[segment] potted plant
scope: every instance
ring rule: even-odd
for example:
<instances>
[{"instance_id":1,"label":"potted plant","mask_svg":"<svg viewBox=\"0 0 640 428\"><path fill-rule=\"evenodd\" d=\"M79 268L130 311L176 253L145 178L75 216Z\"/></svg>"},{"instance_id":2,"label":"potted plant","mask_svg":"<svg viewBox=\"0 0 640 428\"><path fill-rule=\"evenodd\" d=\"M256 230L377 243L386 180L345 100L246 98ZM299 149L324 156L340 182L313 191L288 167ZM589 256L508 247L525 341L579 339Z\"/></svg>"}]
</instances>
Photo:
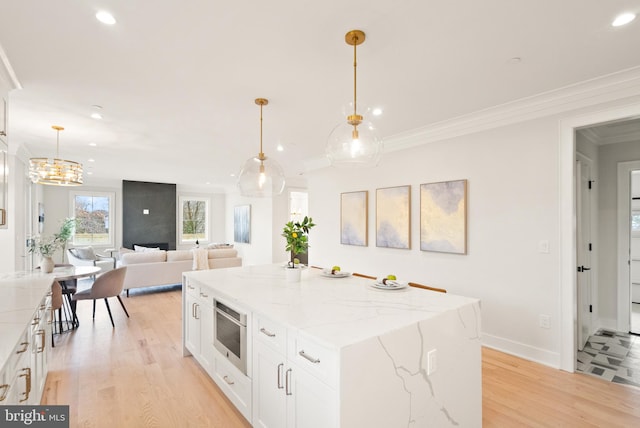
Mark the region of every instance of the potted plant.
<instances>
[{"instance_id":1,"label":"potted plant","mask_svg":"<svg viewBox=\"0 0 640 428\"><path fill-rule=\"evenodd\" d=\"M32 253L38 254L42 257L40 265L42 272L47 273L52 273L55 263L52 258L55 253L62 245L61 241L54 236L47 237L39 236L39 235L29 241L29 252Z\"/></svg>"},{"instance_id":2,"label":"potted plant","mask_svg":"<svg viewBox=\"0 0 640 428\"><path fill-rule=\"evenodd\" d=\"M29 241L29 252L32 253L38 254L42 257L40 265L42 271L46 273L52 272L55 265L53 258L53 256L58 249L65 248L68 241L71 237L75 226L75 219L71 218L66 218L61 225L60 231L52 236L44 237L39 235Z\"/></svg>"},{"instance_id":3,"label":"potted plant","mask_svg":"<svg viewBox=\"0 0 640 428\"><path fill-rule=\"evenodd\" d=\"M305 216L302 222L296 222L290 221L284 225L282 236L286 238L286 244L285 251L290 252L290 260L288 264L288 269L295 269L297 273L292 272L287 274L297 278L298 281L300 277L299 264L295 263L297 255L306 253L309 246L308 241L308 234L310 229L315 226L311 217Z\"/></svg>"}]
</instances>

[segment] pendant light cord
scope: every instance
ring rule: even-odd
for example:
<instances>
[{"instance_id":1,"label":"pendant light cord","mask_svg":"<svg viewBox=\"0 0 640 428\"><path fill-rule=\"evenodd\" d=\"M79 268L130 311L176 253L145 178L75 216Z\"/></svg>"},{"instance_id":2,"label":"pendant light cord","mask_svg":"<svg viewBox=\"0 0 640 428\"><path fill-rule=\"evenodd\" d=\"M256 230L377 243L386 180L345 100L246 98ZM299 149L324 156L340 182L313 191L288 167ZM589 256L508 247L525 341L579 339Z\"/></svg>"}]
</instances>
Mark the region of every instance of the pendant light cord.
<instances>
[{"instance_id":1,"label":"pendant light cord","mask_svg":"<svg viewBox=\"0 0 640 428\"><path fill-rule=\"evenodd\" d=\"M262 160L264 158L263 147L263 115L262 117L263 104L260 104L260 149L259 158Z\"/></svg>"}]
</instances>

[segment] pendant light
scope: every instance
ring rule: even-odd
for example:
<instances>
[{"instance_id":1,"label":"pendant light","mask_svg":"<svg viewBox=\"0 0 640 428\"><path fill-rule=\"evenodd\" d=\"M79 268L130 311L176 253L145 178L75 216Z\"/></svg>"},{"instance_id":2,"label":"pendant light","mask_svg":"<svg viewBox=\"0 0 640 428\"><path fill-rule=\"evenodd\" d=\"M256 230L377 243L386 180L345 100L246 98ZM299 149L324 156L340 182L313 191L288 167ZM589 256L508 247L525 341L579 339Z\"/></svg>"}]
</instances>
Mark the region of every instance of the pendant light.
<instances>
[{"instance_id":1,"label":"pendant light","mask_svg":"<svg viewBox=\"0 0 640 428\"><path fill-rule=\"evenodd\" d=\"M253 157L247 160L240 172L238 180L238 185L241 195L251 197L269 197L281 194L284 188L285 180L283 169L276 161L266 157L263 150L262 134L263 136L262 125L263 119L262 114L263 106L268 105L268 100L263 98L256 98L255 103L260 106L260 151L257 157Z\"/></svg>"},{"instance_id":2,"label":"pendant light","mask_svg":"<svg viewBox=\"0 0 640 428\"><path fill-rule=\"evenodd\" d=\"M32 182L38 184L66 186L77 186L83 184L83 168L81 163L68 160L60 159L59 152L59 132L65 129L63 127L54 125L52 127L57 133L56 157L52 159L46 158L31 158L29 162L29 175Z\"/></svg>"},{"instance_id":3,"label":"pendant light","mask_svg":"<svg viewBox=\"0 0 640 428\"><path fill-rule=\"evenodd\" d=\"M347 44L353 46L354 56L353 66L354 70L353 113L348 115L345 122L342 122L335 127L329 136L326 148L326 155L333 166L344 167L373 167L379 163L382 152L382 142L371 123L365 121L364 117L357 112L357 60L356 47L365 41L365 33L360 30L351 30L344 36Z\"/></svg>"}]
</instances>

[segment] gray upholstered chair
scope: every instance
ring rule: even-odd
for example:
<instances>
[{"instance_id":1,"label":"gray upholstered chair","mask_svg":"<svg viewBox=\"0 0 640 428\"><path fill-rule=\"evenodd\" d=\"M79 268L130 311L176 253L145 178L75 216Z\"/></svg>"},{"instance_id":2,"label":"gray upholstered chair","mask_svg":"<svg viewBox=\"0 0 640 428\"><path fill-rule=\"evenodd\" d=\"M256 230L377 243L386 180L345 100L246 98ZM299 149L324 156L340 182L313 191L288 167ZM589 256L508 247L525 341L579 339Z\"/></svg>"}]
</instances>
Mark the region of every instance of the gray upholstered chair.
<instances>
[{"instance_id":1,"label":"gray upholstered chair","mask_svg":"<svg viewBox=\"0 0 640 428\"><path fill-rule=\"evenodd\" d=\"M104 299L111 321L113 328L115 326L109 304L107 298L116 296L128 318L129 316L125 306L120 296L123 290L124 281L127 267L122 267L107 272L97 277L91 288L76 292L73 297L73 301L84 300L93 300L93 320L95 317L96 299Z\"/></svg>"}]
</instances>

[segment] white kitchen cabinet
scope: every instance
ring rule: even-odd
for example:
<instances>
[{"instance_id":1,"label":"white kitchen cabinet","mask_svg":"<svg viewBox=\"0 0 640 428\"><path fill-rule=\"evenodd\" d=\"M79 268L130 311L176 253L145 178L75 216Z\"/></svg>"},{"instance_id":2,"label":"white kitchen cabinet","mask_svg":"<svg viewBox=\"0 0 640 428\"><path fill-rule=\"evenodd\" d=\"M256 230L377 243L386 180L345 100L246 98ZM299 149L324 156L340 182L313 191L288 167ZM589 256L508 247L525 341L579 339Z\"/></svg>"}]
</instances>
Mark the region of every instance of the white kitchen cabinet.
<instances>
[{"instance_id":1,"label":"white kitchen cabinet","mask_svg":"<svg viewBox=\"0 0 640 428\"><path fill-rule=\"evenodd\" d=\"M185 336L186 346L191 353L206 371L211 375L214 373L213 324L213 300L209 295L207 290L197 286L187 285L187 291L185 294Z\"/></svg>"},{"instance_id":2,"label":"white kitchen cabinet","mask_svg":"<svg viewBox=\"0 0 640 428\"><path fill-rule=\"evenodd\" d=\"M50 296L48 295L43 298L30 323L23 332L18 343L13 350L0 375L0 405L39 405L43 392L48 372L48 365L50 342L49 338L51 333L49 321L51 312L50 301Z\"/></svg>"},{"instance_id":3,"label":"white kitchen cabinet","mask_svg":"<svg viewBox=\"0 0 640 428\"><path fill-rule=\"evenodd\" d=\"M253 373L253 427L262 427L321 428L338 426L337 411L339 403L337 392L317 377L316 373L326 373L324 364L332 364L335 360L326 349L322 351L323 359L296 347L295 333L287 333L284 327L260 317L255 317L256 324L254 340ZM297 364L294 353L317 372ZM287 336L290 336L289 345L290 352L282 352L282 343L287 343ZM317 344L313 350L322 349ZM323 367L318 372L317 367ZM310 345L311 341L304 344Z\"/></svg>"}]
</instances>

